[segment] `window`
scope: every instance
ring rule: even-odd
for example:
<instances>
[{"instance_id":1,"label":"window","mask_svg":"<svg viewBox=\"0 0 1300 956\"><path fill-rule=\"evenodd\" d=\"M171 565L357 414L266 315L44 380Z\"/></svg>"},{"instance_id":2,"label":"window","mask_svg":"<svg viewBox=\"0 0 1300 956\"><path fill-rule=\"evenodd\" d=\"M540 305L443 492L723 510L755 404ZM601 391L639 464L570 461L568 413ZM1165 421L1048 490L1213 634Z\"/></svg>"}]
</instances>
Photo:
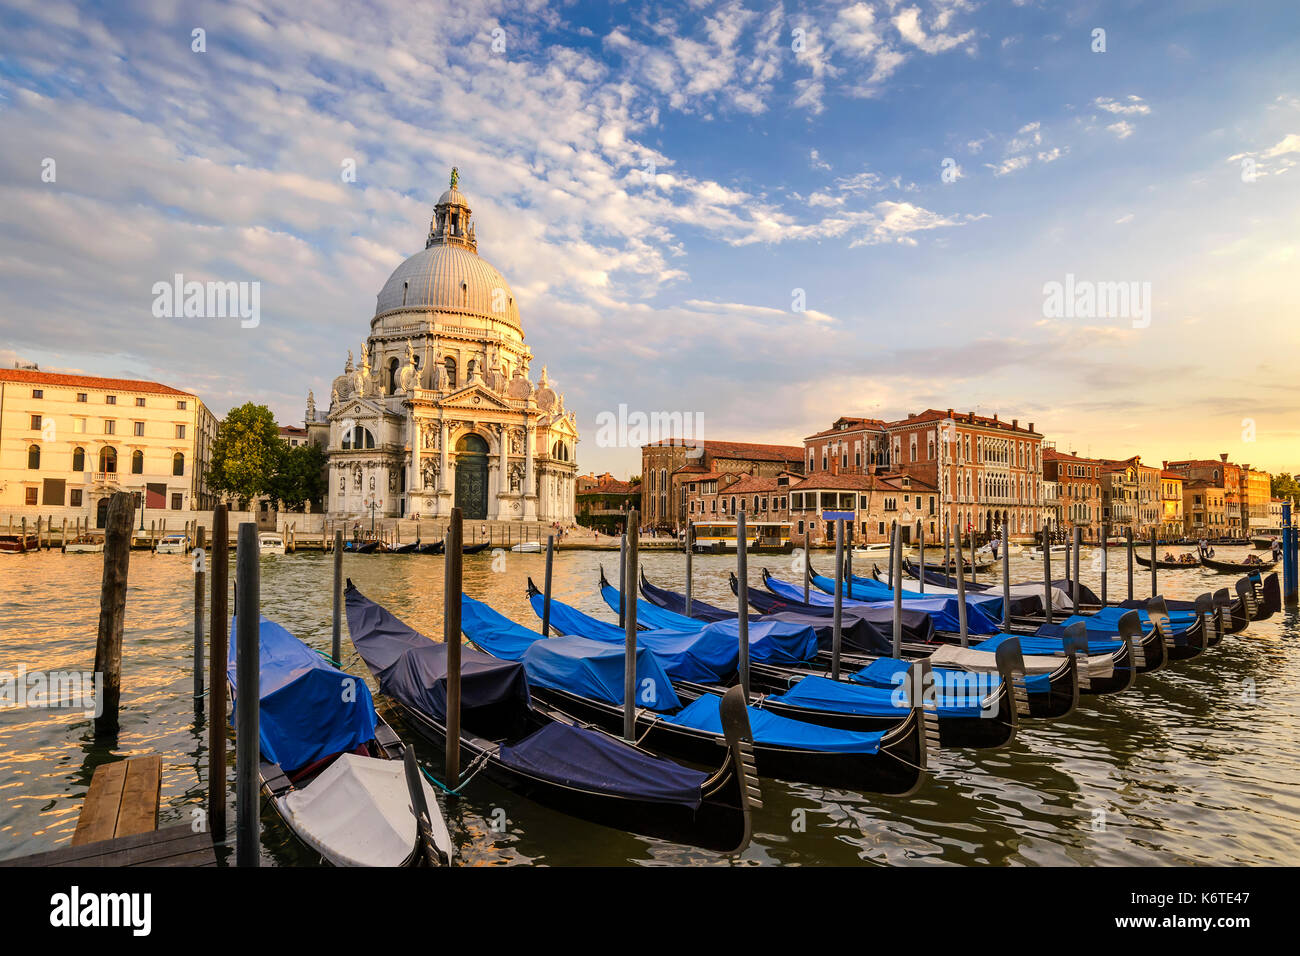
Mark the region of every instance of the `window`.
<instances>
[{"instance_id":1,"label":"window","mask_svg":"<svg viewBox=\"0 0 1300 956\"><path fill-rule=\"evenodd\" d=\"M145 423L142 421L135 421L133 424L133 434L137 437L144 437L144 429Z\"/></svg>"},{"instance_id":2,"label":"window","mask_svg":"<svg viewBox=\"0 0 1300 956\"><path fill-rule=\"evenodd\" d=\"M135 402L136 407L145 407L146 401L144 397L136 397Z\"/></svg>"},{"instance_id":3,"label":"window","mask_svg":"<svg viewBox=\"0 0 1300 956\"><path fill-rule=\"evenodd\" d=\"M31 398L36 399L43 399L43 389L33 389Z\"/></svg>"},{"instance_id":4,"label":"window","mask_svg":"<svg viewBox=\"0 0 1300 956\"><path fill-rule=\"evenodd\" d=\"M445 361L446 374L447 380L447 388L454 389L457 384L457 375L456 362L453 357L448 357Z\"/></svg>"},{"instance_id":5,"label":"window","mask_svg":"<svg viewBox=\"0 0 1300 956\"><path fill-rule=\"evenodd\" d=\"M132 452L131 465L131 474L143 474L144 457L142 451L138 449Z\"/></svg>"},{"instance_id":6,"label":"window","mask_svg":"<svg viewBox=\"0 0 1300 956\"><path fill-rule=\"evenodd\" d=\"M178 424L175 428L176 436L177 439L186 439L186 425L182 424Z\"/></svg>"},{"instance_id":7,"label":"window","mask_svg":"<svg viewBox=\"0 0 1300 956\"><path fill-rule=\"evenodd\" d=\"M73 472L85 472L85 449L81 447L77 447L73 452L72 465Z\"/></svg>"},{"instance_id":8,"label":"window","mask_svg":"<svg viewBox=\"0 0 1300 956\"><path fill-rule=\"evenodd\" d=\"M30 505L35 505L38 503L37 498L37 488L33 487L25 488L25 504Z\"/></svg>"},{"instance_id":9,"label":"window","mask_svg":"<svg viewBox=\"0 0 1300 956\"><path fill-rule=\"evenodd\" d=\"M115 405L117 396L115 395L105 395L106 404Z\"/></svg>"},{"instance_id":10,"label":"window","mask_svg":"<svg viewBox=\"0 0 1300 956\"><path fill-rule=\"evenodd\" d=\"M75 488L70 490L70 505L74 507L82 506L82 489Z\"/></svg>"},{"instance_id":11,"label":"window","mask_svg":"<svg viewBox=\"0 0 1300 956\"><path fill-rule=\"evenodd\" d=\"M173 458L173 476L183 476L185 463L184 455L181 453L176 453Z\"/></svg>"},{"instance_id":12,"label":"window","mask_svg":"<svg viewBox=\"0 0 1300 956\"><path fill-rule=\"evenodd\" d=\"M117 456L116 449L111 446L107 446L100 451L98 472L111 474L117 472Z\"/></svg>"},{"instance_id":13,"label":"window","mask_svg":"<svg viewBox=\"0 0 1300 956\"><path fill-rule=\"evenodd\" d=\"M104 434L111 435L116 433L115 427L116 423L115 420L105 420L104 425Z\"/></svg>"},{"instance_id":14,"label":"window","mask_svg":"<svg viewBox=\"0 0 1300 956\"><path fill-rule=\"evenodd\" d=\"M76 400L79 403L84 403L88 402L88 393L77 393Z\"/></svg>"},{"instance_id":15,"label":"window","mask_svg":"<svg viewBox=\"0 0 1300 956\"><path fill-rule=\"evenodd\" d=\"M31 430L40 431L42 426L42 416L38 414L30 416Z\"/></svg>"},{"instance_id":16,"label":"window","mask_svg":"<svg viewBox=\"0 0 1300 956\"><path fill-rule=\"evenodd\" d=\"M182 493L172 493L171 498L171 510L175 510L177 511L182 510Z\"/></svg>"},{"instance_id":17,"label":"window","mask_svg":"<svg viewBox=\"0 0 1300 956\"><path fill-rule=\"evenodd\" d=\"M176 408L179 410L187 410L187 400L178 400L176 403Z\"/></svg>"},{"instance_id":18,"label":"window","mask_svg":"<svg viewBox=\"0 0 1300 956\"><path fill-rule=\"evenodd\" d=\"M28 464L27 466L29 470L36 470L40 469L41 451L39 444L31 444L28 450Z\"/></svg>"}]
</instances>

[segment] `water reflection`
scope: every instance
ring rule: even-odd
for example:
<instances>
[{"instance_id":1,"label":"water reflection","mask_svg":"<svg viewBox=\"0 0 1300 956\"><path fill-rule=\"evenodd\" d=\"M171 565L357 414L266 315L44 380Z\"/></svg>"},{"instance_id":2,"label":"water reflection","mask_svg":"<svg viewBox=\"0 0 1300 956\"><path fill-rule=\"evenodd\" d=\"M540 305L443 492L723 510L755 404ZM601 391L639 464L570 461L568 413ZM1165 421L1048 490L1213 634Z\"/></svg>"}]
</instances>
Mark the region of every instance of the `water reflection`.
<instances>
[{"instance_id":1,"label":"water reflection","mask_svg":"<svg viewBox=\"0 0 1300 956\"><path fill-rule=\"evenodd\" d=\"M1295 863L1300 861L1300 799L1295 792L1300 744L1300 671L1293 648L1300 627L1291 613L1230 636L1203 657L1142 678L1133 690L1117 697L1085 698L1076 714L1056 723L1025 722L1015 743L999 751L944 750L938 770L912 797L894 798L764 780L765 807L755 819L755 841L738 864L1058 864ZM192 701L192 578L182 557L135 553L131 560L123 661L122 728L113 743L96 743L89 718L67 711L0 710L0 857L35 852L69 841L94 768L106 760L148 752L160 753L164 767L161 824L189 822L207 795L207 731ZM479 776L460 799L440 799L468 865L730 864L703 852L595 826L535 805ZM0 669L89 669L93 663L101 566L99 556L46 553L0 558ZM424 555L347 555L344 569L362 591L429 636L441 639L442 558ZM330 557L305 553L261 560L263 611L315 647L328 652L331 636ZM465 590L531 627L537 623L526 596L527 577L540 581L545 558L535 555L494 556L485 553L465 560ZM613 578L619 559L609 552L561 552L554 568L554 596L606 620L613 618L595 589L600 566ZM269 812L263 815L263 859L268 866L317 865L320 861ZM726 579L735 557L701 556L695 560L697 598L721 606L735 603ZM1197 570L1161 572L1160 589L1169 597L1186 598L1230 584L1231 578ZM651 582L680 591L685 566L681 555L646 552L642 563ZM751 587L761 588L761 567L796 581L787 557L751 558ZM415 743L430 773L442 779L442 757L387 713L397 730ZM1042 566L1017 555L1011 567L1016 580L1041 580ZM1110 597L1123 597L1122 551L1111 552ZM1084 555L1082 580L1098 592L1101 578ZM365 672L345 636L344 666ZM1149 585L1147 573L1133 577L1140 596ZM233 775L229 811L233 833Z\"/></svg>"}]
</instances>

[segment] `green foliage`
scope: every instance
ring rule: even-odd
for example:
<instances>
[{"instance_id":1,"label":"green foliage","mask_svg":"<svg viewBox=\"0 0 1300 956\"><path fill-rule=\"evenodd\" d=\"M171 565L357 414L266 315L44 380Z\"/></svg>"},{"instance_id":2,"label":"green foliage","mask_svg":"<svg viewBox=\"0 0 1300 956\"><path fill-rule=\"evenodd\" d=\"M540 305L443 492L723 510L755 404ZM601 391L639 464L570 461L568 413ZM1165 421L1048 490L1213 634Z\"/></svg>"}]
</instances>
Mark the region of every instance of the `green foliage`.
<instances>
[{"instance_id":1,"label":"green foliage","mask_svg":"<svg viewBox=\"0 0 1300 956\"><path fill-rule=\"evenodd\" d=\"M1271 493L1273 498L1285 498L1295 502L1300 499L1300 483L1289 472L1271 476Z\"/></svg>"},{"instance_id":2,"label":"green foliage","mask_svg":"<svg viewBox=\"0 0 1300 956\"><path fill-rule=\"evenodd\" d=\"M220 424L213 444L208 482L214 492L241 498L249 498L271 493L271 484L280 467L288 445L279 438L279 429L273 414L266 406L247 403L230 411Z\"/></svg>"},{"instance_id":3,"label":"green foliage","mask_svg":"<svg viewBox=\"0 0 1300 956\"><path fill-rule=\"evenodd\" d=\"M285 507L291 510L300 510L308 500L318 507L322 503L327 487L324 472L327 462L326 456L320 446L314 443L308 443L288 449L282 460L281 467L272 480L270 494L282 502Z\"/></svg>"}]
</instances>

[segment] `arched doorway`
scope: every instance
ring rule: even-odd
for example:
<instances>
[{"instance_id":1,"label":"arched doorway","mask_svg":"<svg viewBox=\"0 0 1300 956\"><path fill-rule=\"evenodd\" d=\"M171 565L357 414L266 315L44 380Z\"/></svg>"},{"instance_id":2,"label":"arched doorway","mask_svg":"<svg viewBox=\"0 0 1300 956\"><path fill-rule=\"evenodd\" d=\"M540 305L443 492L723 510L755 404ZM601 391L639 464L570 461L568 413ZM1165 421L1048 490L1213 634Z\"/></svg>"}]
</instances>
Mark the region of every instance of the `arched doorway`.
<instances>
[{"instance_id":1,"label":"arched doorway","mask_svg":"<svg viewBox=\"0 0 1300 956\"><path fill-rule=\"evenodd\" d=\"M461 509L463 518L467 520L481 520L487 518L488 476L488 443L478 435L470 434L460 439L455 446L456 455L455 506Z\"/></svg>"},{"instance_id":2,"label":"arched doorway","mask_svg":"<svg viewBox=\"0 0 1300 956\"><path fill-rule=\"evenodd\" d=\"M100 499L97 505L96 512L96 528L105 528L110 498L105 497Z\"/></svg>"}]
</instances>

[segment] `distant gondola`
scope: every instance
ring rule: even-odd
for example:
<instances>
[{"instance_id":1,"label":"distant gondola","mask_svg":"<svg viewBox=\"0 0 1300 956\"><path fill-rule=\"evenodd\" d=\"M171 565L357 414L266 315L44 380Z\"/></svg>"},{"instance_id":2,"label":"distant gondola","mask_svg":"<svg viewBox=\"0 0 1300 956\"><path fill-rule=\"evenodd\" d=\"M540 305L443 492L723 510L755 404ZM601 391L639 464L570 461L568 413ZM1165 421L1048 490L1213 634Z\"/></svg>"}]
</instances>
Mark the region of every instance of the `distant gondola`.
<instances>
[{"instance_id":1,"label":"distant gondola","mask_svg":"<svg viewBox=\"0 0 1300 956\"><path fill-rule=\"evenodd\" d=\"M1253 564L1237 563L1217 560L1201 556L1202 565L1215 571L1223 573L1245 574L1268 571L1274 567L1276 561L1263 562L1259 564Z\"/></svg>"},{"instance_id":2,"label":"distant gondola","mask_svg":"<svg viewBox=\"0 0 1300 956\"><path fill-rule=\"evenodd\" d=\"M441 539L427 544L421 544L418 549L418 553L423 554L440 554L444 553L444 546L445 542Z\"/></svg>"},{"instance_id":3,"label":"distant gondola","mask_svg":"<svg viewBox=\"0 0 1300 956\"><path fill-rule=\"evenodd\" d=\"M532 698L523 666L465 647L461 661L461 751L467 776L480 770L491 780L553 809L614 828L722 852L740 852L751 838L751 808L762 805L746 708L739 688L722 697L718 715L727 746L709 750L710 758L721 749L721 765L713 774L687 768L583 723ZM439 747L446 744L446 646L422 635L364 596L348 581L345 594L349 629L353 643L379 683L380 692L393 702L409 726Z\"/></svg>"},{"instance_id":4,"label":"distant gondola","mask_svg":"<svg viewBox=\"0 0 1300 956\"><path fill-rule=\"evenodd\" d=\"M361 542L357 541L345 542L345 550L354 553L372 553L376 552L380 544L380 540L376 540Z\"/></svg>"},{"instance_id":5,"label":"distant gondola","mask_svg":"<svg viewBox=\"0 0 1300 956\"><path fill-rule=\"evenodd\" d=\"M491 546L491 542L489 541L473 545L462 546L462 554L466 555L477 554L487 549Z\"/></svg>"},{"instance_id":6,"label":"distant gondola","mask_svg":"<svg viewBox=\"0 0 1300 956\"><path fill-rule=\"evenodd\" d=\"M408 544L395 546L387 548L385 553L396 554L403 554L416 553L420 547L419 541Z\"/></svg>"},{"instance_id":7,"label":"distant gondola","mask_svg":"<svg viewBox=\"0 0 1300 956\"><path fill-rule=\"evenodd\" d=\"M1156 564L1157 568L1166 569L1179 569L1196 568L1200 566L1198 562L1171 561L1163 559L1157 559ZM1137 562L1144 567L1151 567L1151 559L1144 557L1135 551L1133 556Z\"/></svg>"}]
</instances>

